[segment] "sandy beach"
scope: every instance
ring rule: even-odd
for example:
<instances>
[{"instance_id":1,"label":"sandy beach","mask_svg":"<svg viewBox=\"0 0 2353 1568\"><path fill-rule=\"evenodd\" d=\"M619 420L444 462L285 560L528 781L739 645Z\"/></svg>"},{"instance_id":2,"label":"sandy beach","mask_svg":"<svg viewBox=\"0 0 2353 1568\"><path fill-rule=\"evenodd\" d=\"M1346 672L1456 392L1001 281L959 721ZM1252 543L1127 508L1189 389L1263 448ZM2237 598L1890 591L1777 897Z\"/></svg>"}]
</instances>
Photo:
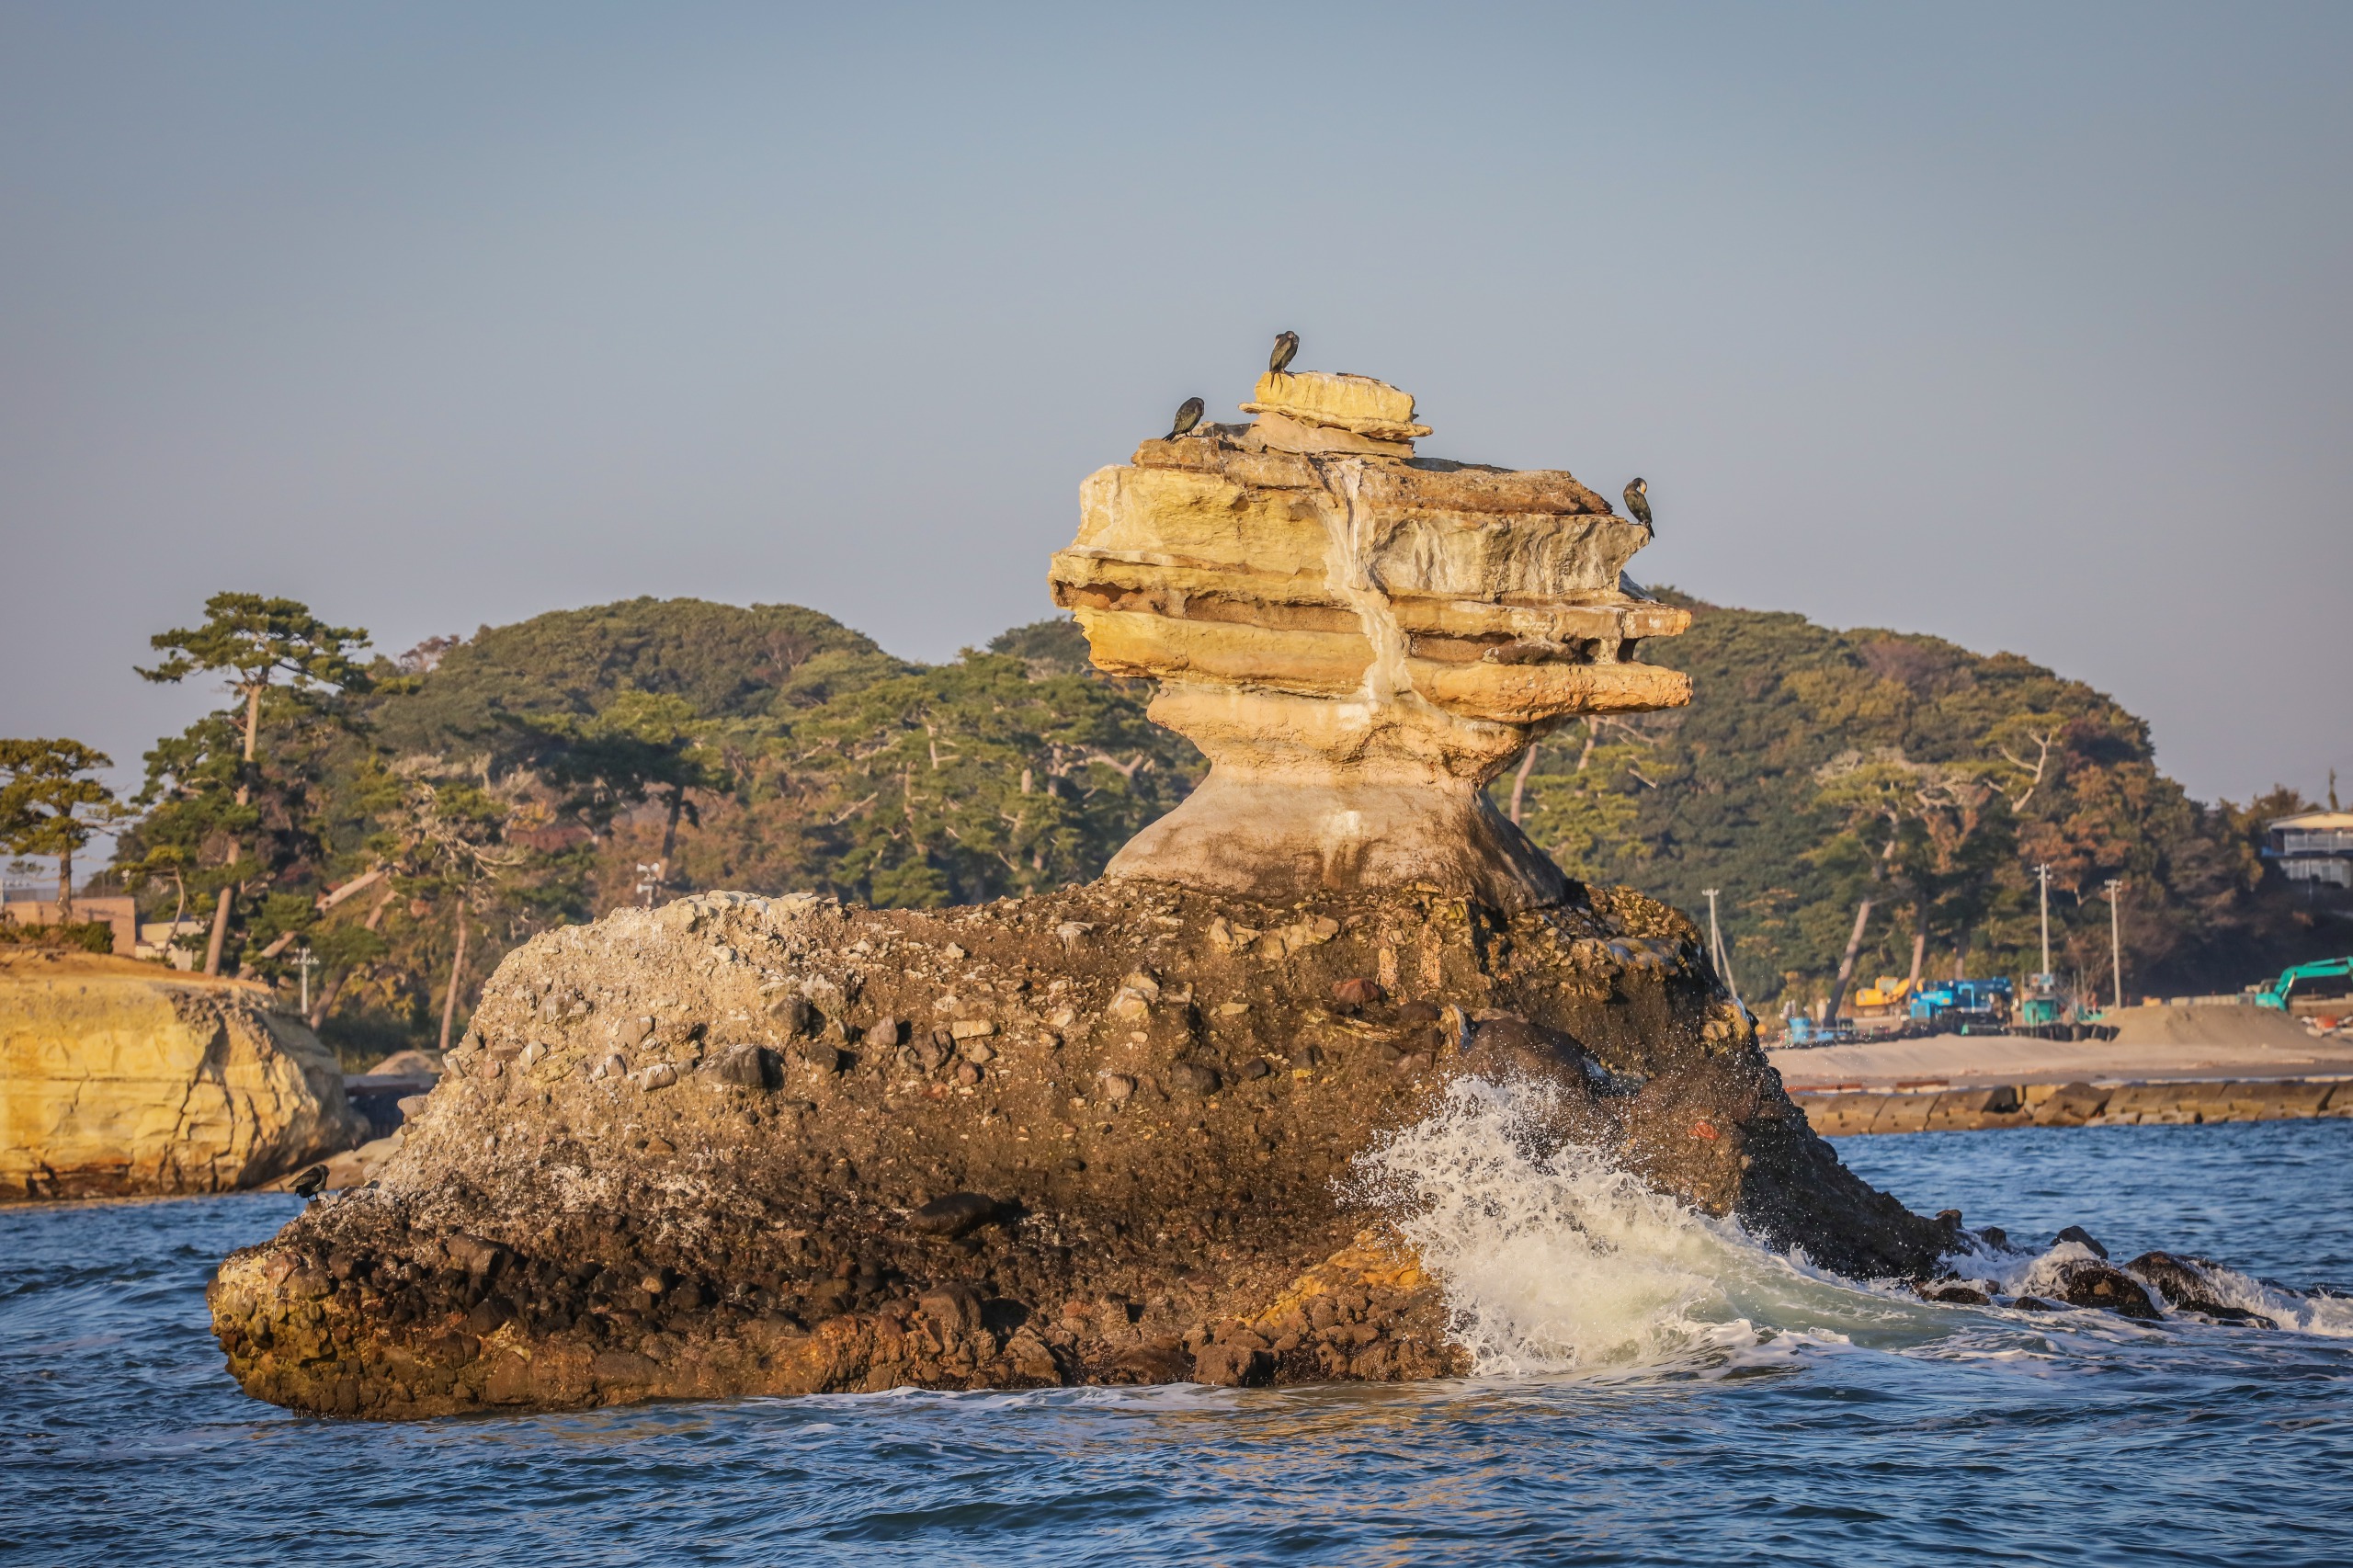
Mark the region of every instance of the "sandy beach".
<instances>
[{"instance_id":1,"label":"sandy beach","mask_svg":"<svg viewBox=\"0 0 2353 1568\"><path fill-rule=\"evenodd\" d=\"M2166 1006L2131 1008L2113 1016L2120 1032L2114 1041L2056 1042L2023 1037L1952 1035L1768 1052L1790 1090L1877 1089L2084 1082L2091 1084L2353 1076L2353 1039L2315 1037L2295 1019L2249 1006Z\"/></svg>"}]
</instances>

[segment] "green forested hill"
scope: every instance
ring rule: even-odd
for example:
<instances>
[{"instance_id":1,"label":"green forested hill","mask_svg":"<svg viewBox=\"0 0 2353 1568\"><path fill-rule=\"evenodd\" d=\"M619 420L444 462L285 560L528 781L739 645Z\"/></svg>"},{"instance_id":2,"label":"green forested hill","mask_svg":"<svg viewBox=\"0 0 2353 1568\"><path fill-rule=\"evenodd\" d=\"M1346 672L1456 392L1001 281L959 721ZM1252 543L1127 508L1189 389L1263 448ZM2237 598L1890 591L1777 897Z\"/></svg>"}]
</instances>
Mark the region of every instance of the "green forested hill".
<instances>
[{"instance_id":1,"label":"green forested hill","mask_svg":"<svg viewBox=\"0 0 2353 1568\"><path fill-rule=\"evenodd\" d=\"M2106 991L2109 927L2104 882L2120 879L2128 990L2234 990L2263 970L2353 937L2264 880L2256 853L2262 819L2302 804L2279 793L2242 809L2199 804L2156 768L2145 724L2103 694L2010 654L1980 655L1933 637L1875 630L1833 631L1794 615L1713 607L1668 592L1696 613L1692 630L1644 655L1694 676L1695 701L1685 710L1571 724L1540 744L1522 793L1522 825L1575 875L1635 885L1698 914L1715 887L1738 975L1753 1006L1820 997L1845 946L1860 900L1874 899L1858 975L1910 974L1917 944L1925 974L2017 974L2038 966L2034 865L2052 867L2054 966ZM1495 789L1507 808L1516 774Z\"/></svg>"},{"instance_id":2,"label":"green forested hill","mask_svg":"<svg viewBox=\"0 0 2353 1568\"><path fill-rule=\"evenodd\" d=\"M471 640L436 639L405 656L407 666L428 676L397 697L378 700L372 712L381 744L394 750L439 749L469 737L497 737L506 718L536 715L593 716L626 689L676 699L701 719L751 719L807 707L915 667L887 654L869 638L818 612L791 605L739 607L701 601L644 598L543 614L515 625L482 628Z\"/></svg>"},{"instance_id":3,"label":"green forested hill","mask_svg":"<svg viewBox=\"0 0 2353 1568\"><path fill-rule=\"evenodd\" d=\"M355 1060L438 1039L464 929L452 1024L502 954L540 928L697 888L813 889L888 905L972 902L1090 879L1130 835L1183 798L1204 765L1190 744L1144 719L1150 687L1093 674L1074 624L1059 619L1017 628L947 665L911 665L815 610L643 598L538 617L378 663L378 685L331 723L316 707L278 707L253 778L263 880L237 881L230 957L251 973L284 977L301 943L319 957L320 1027ZM1717 887L1743 992L1761 1012L1825 993L1861 898L1875 903L1858 974L1909 973L1916 942L1925 971L2016 973L2033 966L2032 864L2052 865L2061 968L2104 974L2107 878L2122 878L2130 989L2181 992L2235 986L2348 935L2261 881L2252 824L2298 802L2283 795L2242 811L2198 804L2154 767L2144 724L2097 692L2009 655L1981 656L1930 637L1824 629L1796 617L1684 602L1697 611L1692 631L1649 652L1696 677L1688 710L1567 726L1540 742L1525 778L1506 773L1495 795L1574 874L1641 887L1699 915ZM143 885L157 913L224 880L201 869L226 853L192 843ZM167 835L126 834L117 863L132 868ZM375 871L363 894L320 908L320 895Z\"/></svg>"}]
</instances>

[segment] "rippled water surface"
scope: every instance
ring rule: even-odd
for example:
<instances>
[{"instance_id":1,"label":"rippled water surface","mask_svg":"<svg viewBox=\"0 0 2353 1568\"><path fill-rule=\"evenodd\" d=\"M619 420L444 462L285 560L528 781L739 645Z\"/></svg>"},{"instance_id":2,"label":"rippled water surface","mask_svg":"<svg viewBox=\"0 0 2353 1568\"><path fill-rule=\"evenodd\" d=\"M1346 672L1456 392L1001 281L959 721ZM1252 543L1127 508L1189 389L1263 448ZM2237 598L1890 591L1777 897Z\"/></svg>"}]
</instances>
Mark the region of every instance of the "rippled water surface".
<instances>
[{"instance_id":1,"label":"rippled water surface","mask_svg":"<svg viewBox=\"0 0 2353 1568\"><path fill-rule=\"evenodd\" d=\"M381 1426L301 1419L245 1400L225 1376L206 1325L202 1285L220 1255L270 1233L298 1205L267 1197L0 1210L0 1562L38 1563L1020 1562L2353 1562L2353 1337L2327 1301L2302 1334L1928 1306L1811 1273L1608 1189L1594 1174L1488 1164L1426 1200L1420 1222L1449 1225L1464 1324L1495 1374L1464 1383L1248 1392L1195 1389L824 1397ZM2065 1223L2085 1224L2120 1258L2154 1245L2204 1253L2290 1287L2353 1278L2353 1121L1916 1135L1841 1141L1845 1159L1918 1209L1954 1207L2039 1244ZM1461 1128L1430 1133L1415 1154L1434 1170Z\"/></svg>"}]
</instances>

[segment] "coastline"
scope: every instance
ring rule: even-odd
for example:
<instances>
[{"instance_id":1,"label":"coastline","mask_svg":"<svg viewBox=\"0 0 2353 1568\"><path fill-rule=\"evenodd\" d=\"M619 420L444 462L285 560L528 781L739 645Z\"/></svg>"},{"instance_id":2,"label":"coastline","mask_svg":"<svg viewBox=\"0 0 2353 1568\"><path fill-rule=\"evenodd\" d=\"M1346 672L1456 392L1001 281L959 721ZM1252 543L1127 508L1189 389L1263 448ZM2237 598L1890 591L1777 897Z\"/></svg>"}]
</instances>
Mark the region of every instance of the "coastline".
<instances>
[{"instance_id":1,"label":"coastline","mask_svg":"<svg viewBox=\"0 0 2353 1568\"><path fill-rule=\"evenodd\" d=\"M2008 1035L1944 1035L1768 1052L1768 1059L1817 1133L1826 1137L1868 1133L2042 1126L2171 1124L2353 1116L2353 1039L2314 1032L2294 1019L2245 1006L2167 1006L2120 1010L2109 1016L2120 1026L2115 1040L2066 1042Z\"/></svg>"}]
</instances>

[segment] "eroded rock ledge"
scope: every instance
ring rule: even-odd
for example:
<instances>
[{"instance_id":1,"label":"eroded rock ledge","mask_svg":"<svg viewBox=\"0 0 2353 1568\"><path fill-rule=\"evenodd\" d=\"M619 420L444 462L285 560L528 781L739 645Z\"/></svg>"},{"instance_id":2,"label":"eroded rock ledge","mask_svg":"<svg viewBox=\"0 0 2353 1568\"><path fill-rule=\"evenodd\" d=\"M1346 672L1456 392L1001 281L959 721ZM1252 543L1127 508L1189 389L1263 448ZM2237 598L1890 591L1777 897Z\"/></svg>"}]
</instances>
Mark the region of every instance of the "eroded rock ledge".
<instances>
[{"instance_id":1,"label":"eroded rock ledge","mask_svg":"<svg viewBox=\"0 0 2353 1568\"><path fill-rule=\"evenodd\" d=\"M228 1258L210 1290L216 1330L235 1377L255 1395L302 1410L410 1418L492 1404L570 1407L669 1396L1178 1381L1244 1382L1417 1378L1457 1369L1440 1288L1342 1187L1352 1160L1390 1130L1422 1117L1458 1074L1535 1074L1560 1085L1560 1132L1613 1142L1630 1167L1667 1191L1858 1275L1916 1274L1930 1267L1946 1233L1847 1174L1784 1094L1741 1012L1717 991L1685 918L1631 892L1578 889L1565 905L1508 915L1408 890L1277 906L1127 882L970 909L906 913L714 893L546 935L509 957L379 1186L320 1202L270 1242Z\"/></svg>"}]
</instances>

